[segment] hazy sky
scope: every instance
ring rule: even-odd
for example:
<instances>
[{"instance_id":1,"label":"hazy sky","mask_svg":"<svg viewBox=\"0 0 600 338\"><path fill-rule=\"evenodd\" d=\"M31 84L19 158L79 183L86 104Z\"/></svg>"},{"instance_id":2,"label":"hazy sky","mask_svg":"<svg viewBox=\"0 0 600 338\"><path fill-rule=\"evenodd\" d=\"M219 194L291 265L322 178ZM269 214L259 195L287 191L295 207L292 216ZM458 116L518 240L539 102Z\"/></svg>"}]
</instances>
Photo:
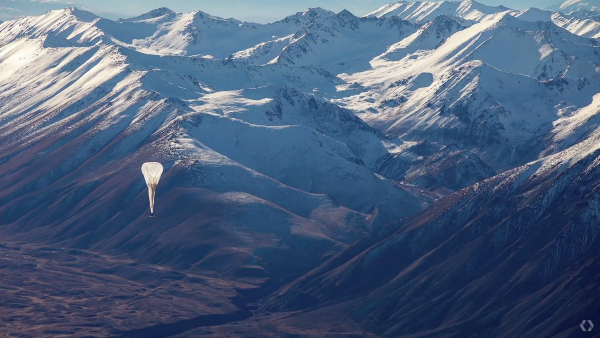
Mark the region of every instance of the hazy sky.
<instances>
[{"instance_id":1,"label":"hazy sky","mask_svg":"<svg viewBox=\"0 0 600 338\"><path fill-rule=\"evenodd\" d=\"M260 22L271 22L310 7L322 7L337 12L343 9L347 9L356 15L363 15L387 3L395 1L384 0L235 0L82 0L0 0L0 21L26 15L38 15L50 10L74 5L91 11L98 15L104 16L112 19L142 14L152 9L162 7L168 7L177 12L187 12L195 10L201 10L210 14L227 18L232 17L240 20ZM559 0L479 0L479 2L491 5L503 5L517 9L532 7L544 8L562 2Z\"/></svg>"}]
</instances>

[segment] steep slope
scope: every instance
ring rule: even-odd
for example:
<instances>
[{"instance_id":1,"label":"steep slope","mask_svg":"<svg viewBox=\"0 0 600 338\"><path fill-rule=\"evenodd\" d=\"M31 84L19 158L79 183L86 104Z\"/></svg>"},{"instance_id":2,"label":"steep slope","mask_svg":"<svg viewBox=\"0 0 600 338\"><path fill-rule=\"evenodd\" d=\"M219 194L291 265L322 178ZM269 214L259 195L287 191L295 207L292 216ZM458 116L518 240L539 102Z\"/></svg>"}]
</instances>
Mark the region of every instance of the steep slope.
<instances>
[{"instance_id":1,"label":"steep slope","mask_svg":"<svg viewBox=\"0 0 600 338\"><path fill-rule=\"evenodd\" d=\"M252 23L243 23L237 20L219 18L200 11L188 13L176 13L166 8L160 8L134 18L120 20L116 22L96 16L92 13L72 7L61 10L53 10L42 16L28 17L7 22L0 31L0 46L22 37L36 38L49 35L66 39L73 43L87 46L102 44L115 44L135 49L145 53L179 55L201 55L205 57L225 58L232 54L264 42L292 35L300 29L309 25L320 16L332 16L334 13L317 8L298 13L275 23L264 25Z\"/></svg>"},{"instance_id":2,"label":"steep slope","mask_svg":"<svg viewBox=\"0 0 600 338\"><path fill-rule=\"evenodd\" d=\"M343 72L354 72L370 68L369 62L376 56L385 51L387 47L402 38L414 32L416 28L408 22L394 18L389 19L367 18L360 18L345 10L333 16L317 18L311 25L295 34L283 49L271 62L288 65L304 66L313 65L324 68L336 74ZM348 48L354 50L350 56L347 52Z\"/></svg>"},{"instance_id":3,"label":"steep slope","mask_svg":"<svg viewBox=\"0 0 600 338\"><path fill-rule=\"evenodd\" d=\"M210 15L201 11L173 15L172 19L159 25L153 34L142 40L137 40L132 42L137 48L161 54L171 54L202 55L206 57L225 58L235 53L273 39L283 38L294 33L303 26L308 24L317 17L329 13L318 9L310 9L304 12L294 15L295 20L285 20L266 25L251 23L243 23L234 19L224 19ZM135 19L127 20L139 24L149 21L142 18L141 20ZM151 19L153 23L157 19Z\"/></svg>"},{"instance_id":4,"label":"steep slope","mask_svg":"<svg viewBox=\"0 0 600 338\"><path fill-rule=\"evenodd\" d=\"M600 46L594 36L596 17L580 12L569 15L530 9L522 12L465 1L398 3L362 17L313 8L265 25L220 18L201 12L177 13L162 7L137 17L113 21L73 8L0 23L0 231L7 260L0 267L8 276L0 311L13 320L34 323L28 334L80 334L128 336L168 335L261 336L311 335L468 336L477 332L489 337L573 334L571 322L585 313L596 313L598 221L597 173L600 138ZM145 161L159 161L166 167L157 191L156 218L148 218L148 198L139 167ZM93 318L73 318L54 332L45 325L70 317L83 304L106 312L84 309L85 316L106 313L107 321L85 332ZM250 318L254 303L276 291L253 319L216 328L206 326ZM158 306L145 319L127 306ZM120 292L140 293L139 298L106 298L121 286ZM10 311L31 292L38 293L22 311ZM62 309L60 314L36 317L39 309ZM65 278L67 287L50 285L53 278ZM79 297L68 285L87 290ZM17 333L20 327L12 322L9 333ZM173 310L156 325L163 311Z\"/></svg>"},{"instance_id":5,"label":"steep slope","mask_svg":"<svg viewBox=\"0 0 600 338\"><path fill-rule=\"evenodd\" d=\"M560 11L561 11L567 14L572 14L581 11L592 11L596 12L600 11L600 2L597 0L567 0L559 7Z\"/></svg>"},{"instance_id":6,"label":"steep slope","mask_svg":"<svg viewBox=\"0 0 600 338\"><path fill-rule=\"evenodd\" d=\"M522 20L533 22L540 21L551 21L556 25L565 29L572 33L583 37L592 38L600 38L600 21L589 18L582 18L575 16L567 15L556 12L548 11L534 8L530 8L525 10L514 13L515 16Z\"/></svg>"},{"instance_id":7,"label":"steep slope","mask_svg":"<svg viewBox=\"0 0 600 338\"><path fill-rule=\"evenodd\" d=\"M417 24L426 22L432 20L441 15L454 16L471 21L481 21L493 18L496 14L510 11L509 8L502 6L493 7L482 4L472 0L465 0L461 2L457 1L443 1L439 2L427 1L418 1L412 2L406 1L402 1L385 5L365 16L370 17L388 17L397 16L403 19Z\"/></svg>"},{"instance_id":8,"label":"steep slope","mask_svg":"<svg viewBox=\"0 0 600 338\"><path fill-rule=\"evenodd\" d=\"M267 302L264 308L272 311L304 309L303 320L319 321L317 307L340 313L341 318L347 314L363 328L385 336L470 336L475 334L490 336L548 336L577 334L581 317L590 316L596 319L600 309L597 302L600 227L598 181L600 152L598 148L599 132L597 128L592 136L580 144L557 154L509 171L442 199L433 207L405 221L392 224L352 245L316 269L289 285Z\"/></svg>"},{"instance_id":9,"label":"steep slope","mask_svg":"<svg viewBox=\"0 0 600 338\"><path fill-rule=\"evenodd\" d=\"M37 38L50 35L66 39L74 43L89 45L97 44L101 42L110 43L104 32L99 29L96 24L104 19L98 17L92 13L72 7L61 10L53 10L42 16L33 16L5 22L0 25L0 47L22 37Z\"/></svg>"},{"instance_id":10,"label":"steep slope","mask_svg":"<svg viewBox=\"0 0 600 338\"><path fill-rule=\"evenodd\" d=\"M575 8L575 4L569 5L570 10L560 12L560 5L550 10L544 10L536 8L530 8L523 10L515 10L503 6L493 7L488 6L469 0L461 2L446 1L438 2L430 2L426 1L390 3L366 15L368 17L392 17L396 16L417 24L424 24L441 16L455 17L463 20L463 25L470 25L474 23L497 18L498 15L511 14L523 20L532 22L541 21L551 21L558 26L564 28L577 35L590 38L598 38L600 33L600 21L597 17L598 12L593 10L591 5L585 5Z\"/></svg>"},{"instance_id":11,"label":"steep slope","mask_svg":"<svg viewBox=\"0 0 600 338\"><path fill-rule=\"evenodd\" d=\"M447 39L454 34L468 27L469 23L459 18L445 15L441 15L422 25L416 32L409 36L390 46L386 52L376 58L394 61L403 59L406 55L421 51L433 50L437 48Z\"/></svg>"},{"instance_id":12,"label":"steep slope","mask_svg":"<svg viewBox=\"0 0 600 338\"><path fill-rule=\"evenodd\" d=\"M198 88L204 94L215 91L268 86L275 83L282 84L307 92L313 91L315 99L310 102L311 108L321 109L318 101L328 101L324 96L338 96L338 86L344 83L334 75L342 71L354 71L371 68L369 61L399 39L415 31L416 26L396 18L358 18L346 10L337 14L317 8L297 13L273 24L248 27L202 13L178 14L163 7L137 17L113 22L95 17L92 13L85 14L95 19L85 27L98 32L104 40L76 41L68 31L83 24L79 19L85 13L73 8L60 11L53 11L38 19L25 22L18 21L10 27L23 27L26 23L37 27L34 34L31 29L19 31L16 35L5 34L7 41L17 36L44 40L47 47L89 46L104 46L105 40L124 48L119 50L137 65L154 70L145 77L148 83L161 83L160 88L166 95L196 101L191 104L197 107L205 104L205 100L192 100ZM368 167L373 168L379 160L388 154L387 148L401 141L397 140L384 140L388 145L382 146L382 135L378 135L378 149L359 149L355 145L361 142L346 136L341 142L347 142L354 152L359 152ZM231 44L226 53L216 52L226 47L221 44L203 40L190 45L189 34L203 31L211 32L210 38L218 37L222 33L234 40L243 40L243 43ZM442 20L436 20L435 25L430 25L421 34L426 44L431 42L427 35L435 35L434 39L440 39L439 34L447 35L461 27L459 22L453 26ZM264 38L271 38L274 30L280 33L288 28L290 32L300 29L291 35L265 42L233 54L222 61L210 62L211 54L218 54L222 57L246 43L251 44ZM155 32L143 40L134 38L117 40L119 28L129 29L134 28L130 33L141 32ZM194 54L193 49L203 55L190 58L155 57L151 54ZM58 30L51 29L39 23L57 19L66 22L64 27ZM169 83L174 75L180 78L173 85L163 86L165 78ZM281 107L272 107L273 111L269 119L280 114ZM178 40L184 44L168 47L160 41L176 44ZM352 47L356 52L351 54L343 51ZM178 93L177 86L190 91ZM264 95L275 97L280 94L273 92ZM175 29L179 24L191 29ZM187 71L186 66L192 67L193 71ZM183 79L181 73L189 73ZM287 101L279 97L278 102Z\"/></svg>"},{"instance_id":13,"label":"steep slope","mask_svg":"<svg viewBox=\"0 0 600 338\"><path fill-rule=\"evenodd\" d=\"M116 21L121 22L134 22L150 20L155 20L166 16L171 17L175 15L176 13L170 9L166 7L161 7L135 17L127 18L122 18Z\"/></svg>"},{"instance_id":14,"label":"steep slope","mask_svg":"<svg viewBox=\"0 0 600 338\"><path fill-rule=\"evenodd\" d=\"M188 269L218 271L229 277L251 272L277 281L308 269L328 255L386 222L421 210L421 202L399 186L377 175L368 167L387 154L387 140L347 110L314 99L283 85L232 92L220 91L226 77L242 78L259 71L230 61L150 56L114 45L70 46L67 40L51 35L34 39L19 39L0 48L1 154L2 233L8 237L121 254L150 263L163 264ZM158 193L157 213L162 217L150 221L146 216L147 198L138 167L148 159L165 163L165 171Z\"/></svg>"},{"instance_id":15,"label":"steep slope","mask_svg":"<svg viewBox=\"0 0 600 338\"><path fill-rule=\"evenodd\" d=\"M457 145L444 146L426 141L412 144L405 149L394 154L390 154L382 159L378 164L376 170L384 176L421 187L429 190L446 189L453 191L462 189L492 176L496 173L475 154L467 150L461 149Z\"/></svg>"},{"instance_id":16,"label":"steep slope","mask_svg":"<svg viewBox=\"0 0 600 338\"><path fill-rule=\"evenodd\" d=\"M581 11L575 12L570 14L570 16L575 17L581 19L592 19L596 21L600 21L600 11L587 11L583 10L585 11Z\"/></svg>"},{"instance_id":17,"label":"steep slope","mask_svg":"<svg viewBox=\"0 0 600 338\"><path fill-rule=\"evenodd\" d=\"M599 49L596 41L579 37L548 22L527 22L506 14L499 19L486 21L461 30L444 40L438 48L431 50L410 47L415 38L398 43L402 48L393 49L372 62L374 69L341 77L348 83L356 82L364 88L362 92L335 101L358 112L363 119L373 126L408 140L419 141L426 139L446 144L457 143L460 147L472 150L496 170L535 159L539 150L545 147L544 135L552 130L552 122L591 104L600 87L600 78L597 70L600 64ZM365 97L374 98L370 102Z\"/></svg>"},{"instance_id":18,"label":"steep slope","mask_svg":"<svg viewBox=\"0 0 600 338\"><path fill-rule=\"evenodd\" d=\"M591 18L585 18L579 19L575 16L565 18L565 17L557 15L553 15L553 22L557 25L566 29L571 32L580 36L598 39L600 36L600 16L595 16Z\"/></svg>"}]
</instances>

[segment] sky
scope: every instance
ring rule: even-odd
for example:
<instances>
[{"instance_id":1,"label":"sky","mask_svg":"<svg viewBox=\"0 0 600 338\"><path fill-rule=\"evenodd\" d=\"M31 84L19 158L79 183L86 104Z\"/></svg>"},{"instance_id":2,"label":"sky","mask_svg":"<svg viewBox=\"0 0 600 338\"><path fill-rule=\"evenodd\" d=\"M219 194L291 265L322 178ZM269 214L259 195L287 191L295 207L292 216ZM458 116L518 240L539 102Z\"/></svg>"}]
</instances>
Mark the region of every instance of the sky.
<instances>
[{"instance_id":1,"label":"sky","mask_svg":"<svg viewBox=\"0 0 600 338\"><path fill-rule=\"evenodd\" d=\"M40 15L50 10L73 6L88 10L98 15L112 19L136 16L160 7L167 7L177 12L190 12L196 10L201 10L212 15L228 18L232 17L239 20L263 23L276 21L294 13L313 7L320 7L337 12L346 9L356 15L360 16L395 0L243 0L0 0L0 20L7 20L28 15ZM504 5L511 8L520 9L530 7L546 8L561 2L560 0L478 0L479 2L491 5Z\"/></svg>"}]
</instances>

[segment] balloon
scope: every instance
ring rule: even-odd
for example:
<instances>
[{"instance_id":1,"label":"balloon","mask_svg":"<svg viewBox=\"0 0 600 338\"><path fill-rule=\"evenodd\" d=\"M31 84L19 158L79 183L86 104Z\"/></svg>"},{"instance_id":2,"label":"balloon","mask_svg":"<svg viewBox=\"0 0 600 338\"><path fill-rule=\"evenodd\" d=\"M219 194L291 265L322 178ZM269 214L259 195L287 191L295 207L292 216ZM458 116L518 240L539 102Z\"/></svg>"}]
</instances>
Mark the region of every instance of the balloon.
<instances>
[{"instance_id":1,"label":"balloon","mask_svg":"<svg viewBox=\"0 0 600 338\"><path fill-rule=\"evenodd\" d=\"M156 162L147 162L142 165L141 169L148 187L149 199L150 203L151 215L150 217L154 217L154 211L153 213L154 206L155 190L160 178L163 171L163 167L160 163Z\"/></svg>"}]
</instances>

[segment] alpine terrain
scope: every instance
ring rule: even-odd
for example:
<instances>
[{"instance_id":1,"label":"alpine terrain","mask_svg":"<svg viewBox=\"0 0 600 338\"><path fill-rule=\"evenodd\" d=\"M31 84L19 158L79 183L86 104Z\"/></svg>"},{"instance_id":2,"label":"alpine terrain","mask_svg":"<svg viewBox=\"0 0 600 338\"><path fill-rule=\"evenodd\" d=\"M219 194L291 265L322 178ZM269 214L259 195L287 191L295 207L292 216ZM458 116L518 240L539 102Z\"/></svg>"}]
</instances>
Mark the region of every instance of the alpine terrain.
<instances>
[{"instance_id":1,"label":"alpine terrain","mask_svg":"<svg viewBox=\"0 0 600 338\"><path fill-rule=\"evenodd\" d=\"M218 337L409 336L571 337L582 334L582 320L600 323L600 4L594 1L572 0L548 9L514 9L469 1L393 2L362 16L314 7L266 25L216 17L201 11L181 14L162 7L136 17L113 21L74 7L0 23L0 296L1 331L8 335L47 336L182 337L205 335ZM140 168L144 162L160 162L165 169L155 192L154 218L149 218L148 193Z\"/></svg>"}]
</instances>

